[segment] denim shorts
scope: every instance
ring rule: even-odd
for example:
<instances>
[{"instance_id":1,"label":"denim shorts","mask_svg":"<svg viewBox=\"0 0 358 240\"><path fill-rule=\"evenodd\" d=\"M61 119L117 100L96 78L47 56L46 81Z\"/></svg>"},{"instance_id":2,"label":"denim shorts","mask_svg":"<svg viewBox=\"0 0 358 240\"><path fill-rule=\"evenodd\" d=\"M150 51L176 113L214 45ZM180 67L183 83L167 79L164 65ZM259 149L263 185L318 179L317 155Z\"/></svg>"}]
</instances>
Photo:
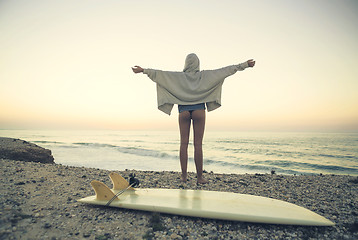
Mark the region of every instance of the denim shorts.
<instances>
[{"instance_id":1,"label":"denim shorts","mask_svg":"<svg viewBox=\"0 0 358 240\"><path fill-rule=\"evenodd\" d=\"M178 105L179 114L180 113L186 111L191 111L205 109L203 110L207 109L205 107L205 103L198 103L200 104L188 105Z\"/></svg>"}]
</instances>

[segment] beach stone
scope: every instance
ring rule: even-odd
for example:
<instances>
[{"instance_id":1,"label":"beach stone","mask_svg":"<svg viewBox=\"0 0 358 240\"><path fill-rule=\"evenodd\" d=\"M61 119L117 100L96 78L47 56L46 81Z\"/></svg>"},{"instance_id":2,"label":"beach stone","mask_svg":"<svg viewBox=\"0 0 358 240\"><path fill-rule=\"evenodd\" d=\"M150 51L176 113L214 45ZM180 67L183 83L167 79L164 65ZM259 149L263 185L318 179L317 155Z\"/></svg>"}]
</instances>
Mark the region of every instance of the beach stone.
<instances>
[{"instance_id":1,"label":"beach stone","mask_svg":"<svg viewBox=\"0 0 358 240\"><path fill-rule=\"evenodd\" d=\"M43 227L46 229L48 229L52 227L53 226L49 223L45 223Z\"/></svg>"},{"instance_id":2,"label":"beach stone","mask_svg":"<svg viewBox=\"0 0 358 240\"><path fill-rule=\"evenodd\" d=\"M54 163L54 159L50 150L43 148L37 145L23 140L17 139L0 137L0 158L20 161L31 162L50 163ZM21 169L18 169L18 172L21 172Z\"/></svg>"},{"instance_id":3,"label":"beach stone","mask_svg":"<svg viewBox=\"0 0 358 240\"><path fill-rule=\"evenodd\" d=\"M85 232L87 233L83 233L83 237L88 238L92 235L91 234L90 232Z\"/></svg>"},{"instance_id":4,"label":"beach stone","mask_svg":"<svg viewBox=\"0 0 358 240\"><path fill-rule=\"evenodd\" d=\"M170 238L173 239L178 240L176 239L181 239L183 238L179 235L175 233L171 234Z\"/></svg>"}]
</instances>

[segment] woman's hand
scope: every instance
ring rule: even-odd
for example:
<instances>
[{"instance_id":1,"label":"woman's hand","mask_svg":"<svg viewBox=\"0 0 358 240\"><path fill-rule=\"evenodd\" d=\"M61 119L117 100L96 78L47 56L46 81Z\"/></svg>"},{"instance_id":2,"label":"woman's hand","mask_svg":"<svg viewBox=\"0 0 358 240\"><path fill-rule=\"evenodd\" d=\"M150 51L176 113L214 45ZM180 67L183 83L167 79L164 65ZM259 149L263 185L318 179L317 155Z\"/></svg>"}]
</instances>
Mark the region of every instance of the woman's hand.
<instances>
[{"instance_id":1,"label":"woman's hand","mask_svg":"<svg viewBox=\"0 0 358 240\"><path fill-rule=\"evenodd\" d=\"M251 59L247 61L249 67L253 67L255 65L255 61L252 59Z\"/></svg>"},{"instance_id":2,"label":"woman's hand","mask_svg":"<svg viewBox=\"0 0 358 240\"><path fill-rule=\"evenodd\" d=\"M132 67L133 72L136 73L140 73L144 71L144 69L139 66L135 66L134 68Z\"/></svg>"}]
</instances>

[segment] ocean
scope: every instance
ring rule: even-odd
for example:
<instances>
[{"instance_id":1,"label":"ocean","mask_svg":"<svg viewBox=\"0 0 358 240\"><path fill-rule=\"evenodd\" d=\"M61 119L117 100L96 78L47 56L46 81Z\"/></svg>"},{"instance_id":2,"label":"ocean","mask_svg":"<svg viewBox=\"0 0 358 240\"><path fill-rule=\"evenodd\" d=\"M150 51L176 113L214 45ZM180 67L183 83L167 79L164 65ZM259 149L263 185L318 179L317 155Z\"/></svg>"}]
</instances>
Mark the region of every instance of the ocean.
<instances>
[{"instance_id":1,"label":"ocean","mask_svg":"<svg viewBox=\"0 0 358 240\"><path fill-rule=\"evenodd\" d=\"M358 133L297 133L279 132L275 133L259 132L214 132L206 131L204 138L203 146L204 156L204 169L208 172L232 174L257 173L270 173L274 171L278 174L340 174L358 176ZM6 137L17 138L31 142L51 150L57 164L96 168L121 171L127 169L154 171L180 171L179 154L179 131L60 131L38 130L0 130L0 137ZM195 172L195 167L193 159L192 135L189 147L189 156L188 171Z\"/></svg>"}]
</instances>

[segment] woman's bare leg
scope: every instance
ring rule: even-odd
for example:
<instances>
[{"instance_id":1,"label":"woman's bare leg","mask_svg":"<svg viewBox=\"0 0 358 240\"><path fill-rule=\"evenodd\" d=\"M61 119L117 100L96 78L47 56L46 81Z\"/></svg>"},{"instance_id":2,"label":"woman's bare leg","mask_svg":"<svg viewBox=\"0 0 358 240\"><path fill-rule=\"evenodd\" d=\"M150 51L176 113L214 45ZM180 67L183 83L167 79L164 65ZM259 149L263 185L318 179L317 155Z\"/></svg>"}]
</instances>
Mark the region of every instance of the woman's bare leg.
<instances>
[{"instance_id":1,"label":"woman's bare leg","mask_svg":"<svg viewBox=\"0 0 358 240\"><path fill-rule=\"evenodd\" d=\"M188 153L188 147L190 131L191 120L190 113L187 111L183 111L185 112L179 113L179 119L180 139L180 161L182 173L182 181L185 182L187 181L187 173Z\"/></svg>"},{"instance_id":2,"label":"woman's bare leg","mask_svg":"<svg viewBox=\"0 0 358 240\"><path fill-rule=\"evenodd\" d=\"M205 127L205 111L204 109L202 110L196 110L192 112L193 125L194 133L194 158L196 167L197 175L197 182L201 184L208 183L208 181L207 180L203 178L203 154L202 145Z\"/></svg>"}]
</instances>

